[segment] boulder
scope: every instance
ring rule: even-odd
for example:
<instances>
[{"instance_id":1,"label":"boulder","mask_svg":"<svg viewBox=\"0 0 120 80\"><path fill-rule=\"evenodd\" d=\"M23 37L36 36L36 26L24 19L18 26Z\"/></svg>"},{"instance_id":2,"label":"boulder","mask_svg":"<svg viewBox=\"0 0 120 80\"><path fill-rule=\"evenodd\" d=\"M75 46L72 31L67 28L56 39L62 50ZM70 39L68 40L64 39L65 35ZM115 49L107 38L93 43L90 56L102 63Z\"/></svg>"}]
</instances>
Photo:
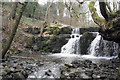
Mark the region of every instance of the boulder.
<instances>
[{"instance_id":1,"label":"boulder","mask_svg":"<svg viewBox=\"0 0 120 80\"><path fill-rule=\"evenodd\" d=\"M80 43L80 50L82 51L80 51L82 55L87 54L88 50L89 47L91 43L94 39L96 36L96 34L94 33L89 33L91 32L87 33L88 32L84 33L82 37L80 39L79 45Z\"/></svg>"},{"instance_id":2,"label":"boulder","mask_svg":"<svg viewBox=\"0 0 120 80\"><path fill-rule=\"evenodd\" d=\"M50 39L49 39L45 42L46 44L46 46L42 49L48 52L56 53L60 53L61 51L61 47L67 43L68 42L67 38L71 37L70 36L69 34L65 34L57 36L55 35L51 36Z\"/></svg>"}]
</instances>

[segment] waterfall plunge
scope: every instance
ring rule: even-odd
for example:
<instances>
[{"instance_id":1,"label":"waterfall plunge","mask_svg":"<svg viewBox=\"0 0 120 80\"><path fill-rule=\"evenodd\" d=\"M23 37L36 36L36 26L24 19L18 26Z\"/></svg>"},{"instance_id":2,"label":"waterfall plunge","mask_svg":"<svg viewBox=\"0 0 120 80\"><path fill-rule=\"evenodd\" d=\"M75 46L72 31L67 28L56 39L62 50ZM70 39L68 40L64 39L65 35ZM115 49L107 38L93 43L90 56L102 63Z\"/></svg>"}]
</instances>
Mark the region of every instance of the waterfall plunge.
<instances>
[{"instance_id":1,"label":"waterfall plunge","mask_svg":"<svg viewBox=\"0 0 120 80\"><path fill-rule=\"evenodd\" d=\"M96 36L97 37L93 40L88 51L89 55L94 56L95 56L96 52L96 51L99 47L100 39L101 39L101 35L99 35L98 31Z\"/></svg>"},{"instance_id":2,"label":"waterfall plunge","mask_svg":"<svg viewBox=\"0 0 120 80\"><path fill-rule=\"evenodd\" d=\"M78 35L80 34L79 29L80 28L75 28L77 29L73 29L71 36L71 37L68 42L68 43L64 45L61 49L61 53L66 54L80 54L80 52L79 43L78 45L80 38L82 35Z\"/></svg>"},{"instance_id":3,"label":"waterfall plunge","mask_svg":"<svg viewBox=\"0 0 120 80\"><path fill-rule=\"evenodd\" d=\"M63 47L61 49L61 53L53 54L54 56L63 57L78 57L87 58L91 58L102 59L100 58L109 59L116 58L116 56L117 58L116 53L120 51L119 48L119 47L117 43L104 40L103 39L99 33L97 32L93 32L93 34L97 34L96 37L91 43L88 49L88 55L81 55L82 51L81 53L79 44L80 38L82 35L80 35L80 33L79 28L74 28L76 29L73 29L71 36L71 37L65 45L63 45ZM104 49L101 49L101 45L103 48ZM112 55L110 54L116 54L114 55L110 56ZM112 48L112 52L110 52L111 50ZM107 45L109 44L110 46ZM102 46L101 44L102 42Z\"/></svg>"},{"instance_id":4,"label":"waterfall plunge","mask_svg":"<svg viewBox=\"0 0 120 80\"><path fill-rule=\"evenodd\" d=\"M63 45L63 47L61 49L61 53L54 54L51 56L65 57L79 57L78 53L79 55L80 53L80 48L79 44L80 38L82 35L80 35L80 31L79 28L75 28L74 30L73 28L72 34L69 36L71 37L65 45Z\"/></svg>"},{"instance_id":5,"label":"waterfall plunge","mask_svg":"<svg viewBox=\"0 0 120 80\"><path fill-rule=\"evenodd\" d=\"M119 51L119 45L116 43L111 41L103 40L102 36L101 35L100 36L98 32L94 32L94 34L97 34L95 39L91 42L90 47L88 49L88 55L82 55L82 57L87 58L99 58L97 59L101 58L108 59L116 58L118 55L117 54ZM102 45L102 49L101 47Z\"/></svg>"}]
</instances>

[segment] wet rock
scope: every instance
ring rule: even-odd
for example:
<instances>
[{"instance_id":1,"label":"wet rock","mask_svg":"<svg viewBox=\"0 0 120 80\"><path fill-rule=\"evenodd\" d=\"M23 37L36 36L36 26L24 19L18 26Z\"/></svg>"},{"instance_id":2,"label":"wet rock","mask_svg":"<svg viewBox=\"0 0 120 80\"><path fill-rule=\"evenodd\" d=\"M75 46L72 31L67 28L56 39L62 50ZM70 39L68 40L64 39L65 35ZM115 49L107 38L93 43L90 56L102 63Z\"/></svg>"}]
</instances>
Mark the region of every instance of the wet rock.
<instances>
[{"instance_id":1,"label":"wet rock","mask_svg":"<svg viewBox=\"0 0 120 80\"><path fill-rule=\"evenodd\" d=\"M22 75L26 78L25 79L27 78L29 74L25 71L23 71L25 70L21 71Z\"/></svg>"},{"instance_id":2,"label":"wet rock","mask_svg":"<svg viewBox=\"0 0 120 80\"><path fill-rule=\"evenodd\" d=\"M79 41L81 53L81 54L85 55L83 54L88 54L88 49L91 43L94 39L96 36L94 33L84 33L82 37L80 39L80 43Z\"/></svg>"},{"instance_id":3,"label":"wet rock","mask_svg":"<svg viewBox=\"0 0 120 80\"><path fill-rule=\"evenodd\" d=\"M44 63L40 62L39 62L35 64L39 66L39 67L44 65Z\"/></svg>"},{"instance_id":4,"label":"wet rock","mask_svg":"<svg viewBox=\"0 0 120 80\"><path fill-rule=\"evenodd\" d=\"M91 79L91 77L90 77L84 73L83 73L79 76L83 79Z\"/></svg>"},{"instance_id":5,"label":"wet rock","mask_svg":"<svg viewBox=\"0 0 120 80\"><path fill-rule=\"evenodd\" d=\"M54 78L54 75L51 70L48 70L48 72L47 70L42 78Z\"/></svg>"},{"instance_id":6,"label":"wet rock","mask_svg":"<svg viewBox=\"0 0 120 80\"><path fill-rule=\"evenodd\" d=\"M74 68L75 67L71 64L65 64L66 67L70 68Z\"/></svg>"},{"instance_id":7,"label":"wet rock","mask_svg":"<svg viewBox=\"0 0 120 80\"><path fill-rule=\"evenodd\" d=\"M39 49L40 48L36 45L34 45L33 48L34 51L38 51Z\"/></svg>"},{"instance_id":8,"label":"wet rock","mask_svg":"<svg viewBox=\"0 0 120 80\"><path fill-rule=\"evenodd\" d=\"M92 78L97 79L101 78L100 77L100 76L94 74L93 73Z\"/></svg>"},{"instance_id":9,"label":"wet rock","mask_svg":"<svg viewBox=\"0 0 120 80\"><path fill-rule=\"evenodd\" d=\"M19 79L25 79L23 75L21 74L23 73L17 72L15 73L10 74L12 75L12 78Z\"/></svg>"},{"instance_id":10,"label":"wet rock","mask_svg":"<svg viewBox=\"0 0 120 80\"><path fill-rule=\"evenodd\" d=\"M67 39L66 41L67 36L65 35L66 36L62 35L58 35L60 36L53 35L55 36L51 36L50 38L47 42L47 46L46 46L43 48L46 52L59 53L61 52L61 47L67 43ZM49 41L49 44L48 42ZM46 49L45 50L45 48L46 48Z\"/></svg>"},{"instance_id":11,"label":"wet rock","mask_svg":"<svg viewBox=\"0 0 120 80\"><path fill-rule=\"evenodd\" d=\"M92 77L93 73L93 70L86 70L85 73L86 75Z\"/></svg>"}]
</instances>

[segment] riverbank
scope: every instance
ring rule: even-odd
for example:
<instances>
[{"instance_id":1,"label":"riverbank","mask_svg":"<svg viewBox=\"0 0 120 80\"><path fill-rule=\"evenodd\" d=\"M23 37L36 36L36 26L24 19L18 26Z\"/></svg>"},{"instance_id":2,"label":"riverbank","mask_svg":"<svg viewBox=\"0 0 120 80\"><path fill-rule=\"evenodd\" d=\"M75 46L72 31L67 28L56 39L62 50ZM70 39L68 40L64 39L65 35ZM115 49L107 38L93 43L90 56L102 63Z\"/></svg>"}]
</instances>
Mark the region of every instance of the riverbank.
<instances>
[{"instance_id":1,"label":"riverbank","mask_svg":"<svg viewBox=\"0 0 120 80\"><path fill-rule=\"evenodd\" d=\"M65 63L65 58L67 62L67 58L63 57L59 58L60 57L53 57L46 55L38 55L32 54L28 56L26 55L15 55L10 57L2 63L1 64L0 69L1 67L0 78L4 78L2 79L7 80L10 78L14 79L18 79L20 78L24 80L30 78L40 78L44 73L44 78L51 78L68 79L90 79L94 80L99 79L105 80L106 79L112 80L110 79L116 80L120 79L120 74L119 76L118 71L120 63L120 59L113 59L109 60L101 59L86 59L78 57L70 63ZM40 69L43 69L44 67L46 71L42 72L42 75L40 71ZM58 70L55 72L54 70ZM51 69L50 67L51 65ZM53 71L53 67L54 69ZM35 74L36 72L36 76ZM54 75L56 76L53 76ZM51 76L53 77L50 77Z\"/></svg>"}]
</instances>

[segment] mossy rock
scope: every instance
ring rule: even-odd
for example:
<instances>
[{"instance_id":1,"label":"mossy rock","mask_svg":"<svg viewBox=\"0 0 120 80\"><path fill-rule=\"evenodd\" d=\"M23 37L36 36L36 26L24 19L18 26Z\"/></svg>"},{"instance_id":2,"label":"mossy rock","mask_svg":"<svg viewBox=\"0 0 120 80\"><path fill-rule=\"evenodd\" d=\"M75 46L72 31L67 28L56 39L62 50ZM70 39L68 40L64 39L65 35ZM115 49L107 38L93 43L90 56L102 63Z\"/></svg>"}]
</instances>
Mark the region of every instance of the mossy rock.
<instances>
[{"instance_id":1,"label":"mossy rock","mask_svg":"<svg viewBox=\"0 0 120 80\"><path fill-rule=\"evenodd\" d=\"M63 71L69 68L65 66L64 66L60 68L62 69L60 70L64 70Z\"/></svg>"},{"instance_id":2,"label":"mossy rock","mask_svg":"<svg viewBox=\"0 0 120 80\"><path fill-rule=\"evenodd\" d=\"M46 39L45 44L50 44L51 42L51 40L47 40Z\"/></svg>"},{"instance_id":3,"label":"mossy rock","mask_svg":"<svg viewBox=\"0 0 120 80\"><path fill-rule=\"evenodd\" d=\"M56 39L57 37L58 36L54 35L50 37L50 40Z\"/></svg>"},{"instance_id":4,"label":"mossy rock","mask_svg":"<svg viewBox=\"0 0 120 80\"><path fill-rule=\"evenodd\" d=\"M8 73L6 71L2 71L2 75L6 75Z\"/></svg>"},{"instance_id":5,"label":"mossy rock","mask_svg":"<svg viewBox=\"0 0 120 80\"><path fill-rule=\"evenodd\" d=\"M50 46L47 46L43 48L43 51L49 51L51 49Z\"/></svg>"},{"instance_id":6,"label":"mossy rock","mask_svg":"<svg viewBox=\"0 0 120 80\"><path fill-rule=\"evenodd\" d=\"M48 31L48 35L49 34L59 35L60 33L60 28L58 27L49 27L47 31Z\"/></svg>"},{"instance_id":7,"label":"mossy rock","mask_svg":"<svg viewBox=\"0 0 120 80\"><path fill-rule=\"evenodd\" d=\"M34 51L38 51L39 49L37 45L34 45L33 48Z\"/></svg>"}]
</instances>

